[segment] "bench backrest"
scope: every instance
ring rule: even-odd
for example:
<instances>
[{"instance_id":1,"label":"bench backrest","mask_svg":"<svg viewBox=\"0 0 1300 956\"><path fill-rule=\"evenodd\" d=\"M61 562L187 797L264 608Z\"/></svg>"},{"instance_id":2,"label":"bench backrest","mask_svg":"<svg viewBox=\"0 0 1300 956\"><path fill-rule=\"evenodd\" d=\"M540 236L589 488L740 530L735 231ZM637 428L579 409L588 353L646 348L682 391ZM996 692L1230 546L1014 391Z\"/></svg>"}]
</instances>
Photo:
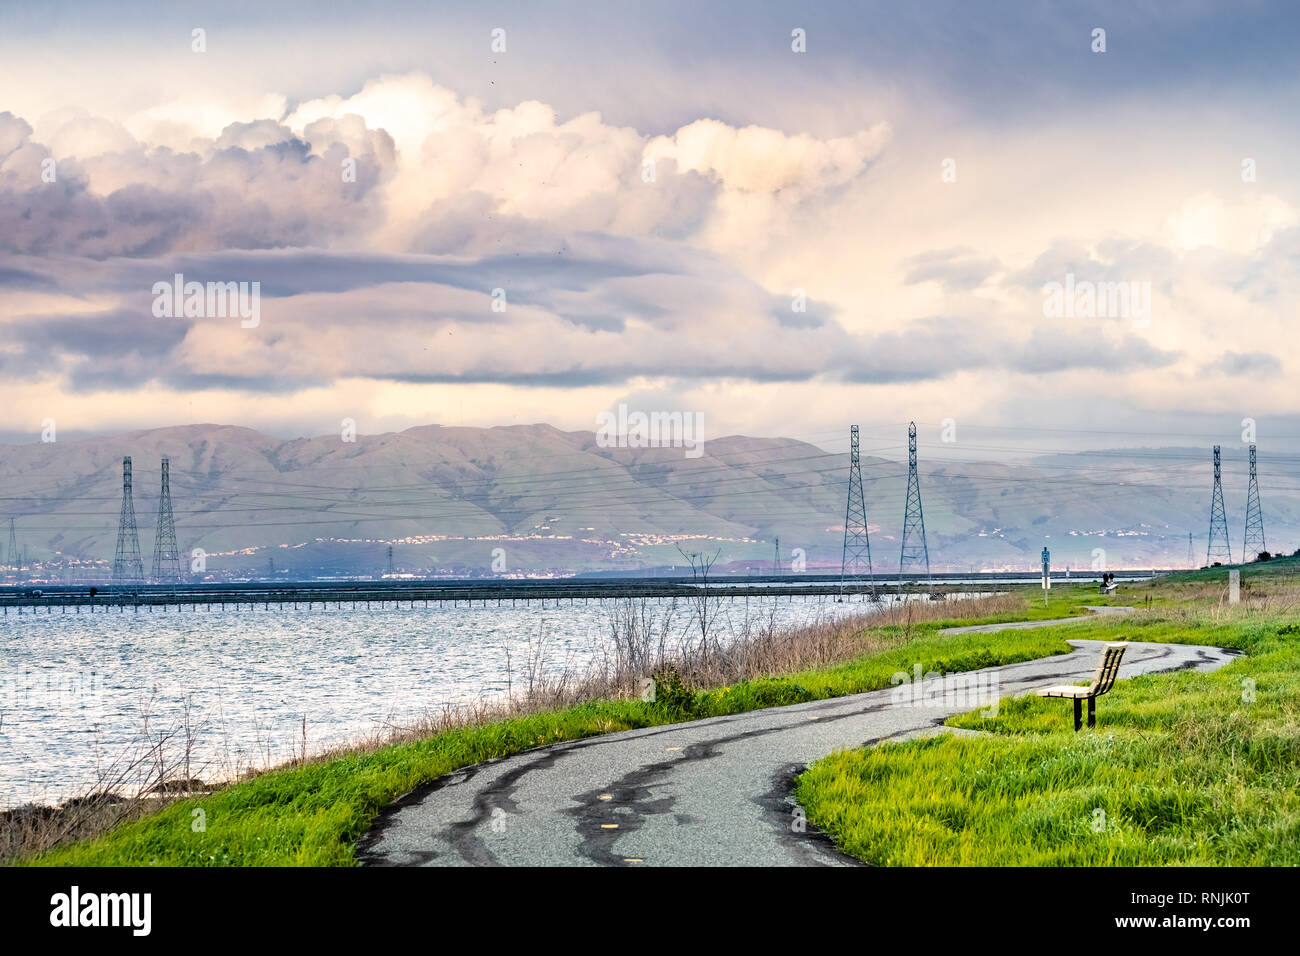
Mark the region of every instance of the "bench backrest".
<instances>
[{"instance_id":1,"label":"bench backrest","mask_svg":"<svg viewBox=\"0 0 1300 956\"><path fill-rule=\"evenodd\" d=\"M1129 642L1107 643L1091 688L1097 696L1109 692L1116 678L1124 652Z\"/></svg>"}]
</instances>

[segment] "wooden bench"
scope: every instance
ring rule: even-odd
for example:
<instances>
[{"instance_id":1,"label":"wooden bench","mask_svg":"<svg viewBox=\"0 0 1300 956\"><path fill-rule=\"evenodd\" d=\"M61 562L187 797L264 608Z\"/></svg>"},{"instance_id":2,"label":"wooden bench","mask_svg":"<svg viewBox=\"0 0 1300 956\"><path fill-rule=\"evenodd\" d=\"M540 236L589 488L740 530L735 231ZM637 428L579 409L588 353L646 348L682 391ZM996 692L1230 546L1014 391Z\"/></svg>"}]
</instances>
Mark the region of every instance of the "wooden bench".
<instances>
[{"instance_id":1,"label":"wooden bench","mask_svg":"<svg viewBox=\"0 0 1300 956\"><path fill-rule=\"evenodd\" d=\"M1088 701L1088 727L1095 727L1095 706L1096 698L1109 692L1115 681L1124 652L1129 642L1107 643L1092 684L1087 686L1061 685L1038 690L1037 695L1041 697L1053 697L1074 700L1074 731L1079 731L1082 725L1081 706L1084 699Z\"/></svg>"}]
</instances>

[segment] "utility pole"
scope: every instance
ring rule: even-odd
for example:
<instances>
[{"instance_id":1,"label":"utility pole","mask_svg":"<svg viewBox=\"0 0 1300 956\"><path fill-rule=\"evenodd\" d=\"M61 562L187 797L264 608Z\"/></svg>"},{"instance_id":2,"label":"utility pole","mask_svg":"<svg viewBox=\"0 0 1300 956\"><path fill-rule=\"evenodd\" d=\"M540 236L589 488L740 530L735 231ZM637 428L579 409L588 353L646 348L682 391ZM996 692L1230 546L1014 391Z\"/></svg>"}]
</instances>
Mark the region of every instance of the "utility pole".
<instances>
[{"instance_id":1,"label":"utility pole","mask_svg":"<svg viewBox=\"0 0 1300 956\"><path fill-rule=\"evenodd\" d=\"M1252 443L1249 447L1249 473L1243 553L1243 561L1255 560L1266 549L1262 513L1257 480L1256 463L1256 445Z\"/></svg>"},{"instance_id":2,"label":"utility pole","mask_svg":"<svg viewBox=\"0 0 1300 956\"><path fill-rule=\"evenodd\" d=\"M153 576L158 583L172 584L181 582L181 571L170 491L169 468L169 458L165 455L161 461L161 487L155 537L155 546L153 558Z\"/></svg>"},{"instance_id":3,"label":"utility pole","mask_svg":"<svg viewBox=\"0 0 1300 956\"><path fill-rule=\"evenodd\" d=\"M865 504L863 495L860 462L859 427L854 424L851 428L850 451L850 467L847 499L839 601L843 601L846 582L849 576L861 575L864 567L871 580L871 590L874 595L874 576L872 570Z\"/></svg>"},{"instance_id":4,"label":"utility pole","mask_svg":"<svg viewBox=\"0 0 1300 956\"><path fill-rule=\"evenodd\" d=\"M1221 469L1220 446L1213 447L1213 484L1206 566L1212 566L1216 558L1222 559L1220 563L1231 564L1232 560L1221 485Z\"/></svg>"},{"instance_id":5,"label":"utility pole","mask_svg":"<svg viewBox=\"0 0 1300 956\"><path fill-rule=\"evenodd\" d=\"M909 472L906 504L899 563L900 587L903 583L902 577L906 563L910 560L914 563L924 563L928 584L932 584L917 469L917 447L915 422L909 424L908 434L909 442ZM920 540L919 546L914 539L918 533Z\"/></svg>"},{"instance_id":6,"label":"utility pole","mask_svg":"<svg viewBox=\"0 0 1300 956\"><path fill-rule=\"evenodd\" d=\"M132 461L129 455L123 458L123 497L121 507L117 542L113 567L112 580L114 584L137 584L143 582L144 574L140 552L132 492Z\"/></svg>"}]
</instances>

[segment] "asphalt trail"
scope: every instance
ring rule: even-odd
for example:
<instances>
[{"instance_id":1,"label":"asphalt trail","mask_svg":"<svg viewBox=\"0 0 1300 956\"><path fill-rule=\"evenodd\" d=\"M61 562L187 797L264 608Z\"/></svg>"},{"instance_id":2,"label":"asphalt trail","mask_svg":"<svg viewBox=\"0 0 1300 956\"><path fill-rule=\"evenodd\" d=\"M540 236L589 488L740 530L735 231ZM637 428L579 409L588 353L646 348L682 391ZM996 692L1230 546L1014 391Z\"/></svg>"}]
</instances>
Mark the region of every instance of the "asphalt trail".
<instances>
[{"instance_id":1,"label":"asphalt trail","mask_svg":"<svg viewBox=\"0 0 1300 956\"><path fill-rule=\"evenodd\" d=\"M1088 621L1093 616L1113 616L1131 614L1134 608L1123 606L1085 606L1091 615L1054 619L964 626L940 629L939 633L950 635L968 633L992 633L1005 630L1016 630L1029 629Z\"/></svg>"},{"instance_id":2,"label":"asphalt trail","mask_svg":"<svg viewBox=\"0 0 1300 956\"><path fill-rule=\"evenodd\" d=\"M1071 639L1072 653L921 682L922 702L891 702L892 689L711 719L631 731L550 746L457 771L403 797L387 810L358 846L363 865L734 865L755 866L856 865L809 825L800 833L791 780L811 762L837 750L935 733L945 718L979 706L957 688L972 686L972 674L987 687L996 679L994 698L1017 695L1050 684L1087 680L1095 670L1103 642ZM1238 653L1212 647L1134 642L1128 650L1119 676L1184 669L1213 670L1231 661ZM1098 708L1098 730L1105 730L1105 701ZM1069 706L1061 706L1062 724L1072 719Z\"/></svg>"}]
</instances>

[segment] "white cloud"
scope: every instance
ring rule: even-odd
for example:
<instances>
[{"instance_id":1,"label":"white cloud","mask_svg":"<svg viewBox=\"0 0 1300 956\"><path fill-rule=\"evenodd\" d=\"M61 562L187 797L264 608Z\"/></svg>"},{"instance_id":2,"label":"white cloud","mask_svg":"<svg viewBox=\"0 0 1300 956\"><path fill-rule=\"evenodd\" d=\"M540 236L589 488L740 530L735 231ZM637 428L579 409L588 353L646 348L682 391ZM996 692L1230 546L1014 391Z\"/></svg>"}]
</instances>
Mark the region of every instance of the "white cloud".
<instances>
[{"instance_id":1,"label":"white cloud","mask_svg":"<svg viewBox=\"0 0 1300 956\"><path fill-rule=\"evenodd\" d=\"M1203 192L1189 198L1165 220L1162 231L1164 240L1179 251L1186 252L1206 246L1236 254L1249 254L1267 244L1278 231L1297 224L1296 209L1280 198L1269 194L1245 196L1231 203L1213 192Z\"/></svg>"},{"instance_id":2,"label":"white cloud","mask_svg":"<svg viewBox=\"0 0 1300 956\"><path fill-rule=\"evenodd\" d=\"M877 157L890 138L889 124L881 123L852 136L822 140L804 134L788 135L780 131L751 125L738 129L715 120L703 119L686 125L670 137L657 137L646 146L646 156L657 160L672 159L679 169L706 173L727 187L748 192L774 193L785 189L805 194L845 183L862 172L868 162Z\"/></svg>"}]
</instances>

